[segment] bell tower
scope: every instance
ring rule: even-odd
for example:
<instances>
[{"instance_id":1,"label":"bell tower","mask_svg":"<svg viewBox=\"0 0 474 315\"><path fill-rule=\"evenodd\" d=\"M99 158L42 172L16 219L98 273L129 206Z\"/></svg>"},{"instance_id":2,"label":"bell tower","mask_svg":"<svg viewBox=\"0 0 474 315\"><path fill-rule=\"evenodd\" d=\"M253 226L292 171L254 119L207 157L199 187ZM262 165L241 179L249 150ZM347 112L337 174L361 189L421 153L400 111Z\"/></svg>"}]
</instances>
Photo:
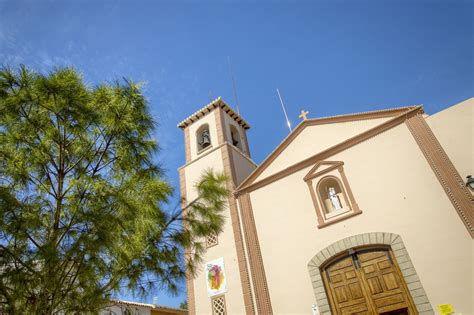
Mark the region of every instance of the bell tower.
<instances>
[{"instance_id":1,"label":"bell tower","mask_svg":"<svg viewBox=\"0 0 474 315\"><path fill-rule=\"evenodd\" d=\"M226 103L219 97L178 124L184 133L186 163L179 168L181 196L186 200L191 201L198 197L194 185L199 179L203 171L210 168L217 172L223 172L228 178L227 187L231 192L256 168L256 164L251 160L246 132L250 127L248 123ZM236 200L231 193L224 214L226 220L223 231L220 235L211 235L206 240L207 251L205 255L203 264L198 275L194 278L188 277L186 284L188 296L188 306L189 314L246 314L254 313L250 280L240 222L239 212ZM223 270L224 282L221 289L215 290L209 290L208 276L209 268L214 268L214 264Z\"/></svg>"}]
</instances>

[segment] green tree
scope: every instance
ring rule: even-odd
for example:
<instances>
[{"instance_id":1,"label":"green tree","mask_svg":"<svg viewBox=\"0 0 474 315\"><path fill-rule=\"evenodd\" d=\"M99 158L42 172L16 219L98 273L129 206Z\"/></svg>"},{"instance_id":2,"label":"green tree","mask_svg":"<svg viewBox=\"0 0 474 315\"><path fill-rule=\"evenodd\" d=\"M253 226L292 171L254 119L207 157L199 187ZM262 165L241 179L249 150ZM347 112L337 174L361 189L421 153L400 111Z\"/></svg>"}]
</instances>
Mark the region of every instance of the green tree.
<instances>
[{"instance_id":1,"label":"green tree","mask_svg":"<svg viewBox=\"0 0 474 315\"><path fill-rule=\"evenodd\" d=\"M18 69L4 68L0 71L0 297L1 307L9 313L50 314L56 312L95 312L106 304L114 292L125 287L139 292L155 286L177 292L177 282L185 276L184 265L192 272L201 260L205 249L202 239L208 234L221 232L223 224L222 212L228 194L225 176L207 170L196 186L199 198L187 203L185 219L179 205L172 211L164 211L165 204L171 202L172 188L163 178L162 170L152 161L158 145L151 137L155 124L148 111L148 104L138 85L128 80L102 84L95 87L88 86L76 71L70 68L58 69L48 74L37 73L24 67ZM182 248L187 248L186 260Z\"/></svg>"},{"instance_id":2,"label":"green tree","mask_svg":"<svg viewBox=\"0 0 474 315\"><path fill-rule=\"evenodd\" d=\"M179 306L180 310L181 309L187 310L188 308L187 300L186 300L182 302L181 302Z\"/></svg>"}]
</instances>

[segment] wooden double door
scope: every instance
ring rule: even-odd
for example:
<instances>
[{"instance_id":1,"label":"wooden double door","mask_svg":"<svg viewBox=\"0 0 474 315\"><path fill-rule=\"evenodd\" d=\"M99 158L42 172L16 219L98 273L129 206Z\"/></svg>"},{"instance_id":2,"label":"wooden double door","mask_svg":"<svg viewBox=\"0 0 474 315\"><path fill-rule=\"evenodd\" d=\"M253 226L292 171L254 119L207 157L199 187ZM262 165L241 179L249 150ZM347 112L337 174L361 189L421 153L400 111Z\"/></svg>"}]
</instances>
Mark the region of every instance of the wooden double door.
<instances>
[{"instance_id":1,"label":"wooden double door","mask_svg":"<svg viewBox=\"0 0 474 315\"><path fill-rule=\"evenodd\" d=\"M375 248L351 249L344 255L340 256L334 260L323 269L323 276L326 290L333 314L384 314L388 315L409 314L417 314L406 284L390 249L385 247Z\"/></svg>"}]
</instances>

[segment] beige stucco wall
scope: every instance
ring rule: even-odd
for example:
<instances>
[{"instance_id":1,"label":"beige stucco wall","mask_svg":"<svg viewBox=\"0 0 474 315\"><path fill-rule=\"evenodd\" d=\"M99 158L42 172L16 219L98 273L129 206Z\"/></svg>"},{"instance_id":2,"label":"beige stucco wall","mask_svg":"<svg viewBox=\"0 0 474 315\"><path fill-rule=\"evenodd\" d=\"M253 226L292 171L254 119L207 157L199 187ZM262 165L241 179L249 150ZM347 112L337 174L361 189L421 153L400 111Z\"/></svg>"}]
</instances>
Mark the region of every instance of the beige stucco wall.
<instances>
[{"instance_id":1,"label":"beige stucco wall","mask_svg":"<svg viewBox=\"0 0 474 315\"><path fill-rule=\"evenodd\" d=\"M243 152L248 153L246 144L245 129L221 109L216 109L200 118L189 126L190 150L190 161L184 167L187 201L191 201L197 197L194 186L198 181L204 169L211 168L218 172L224 172L223 153L224 148L230 155L230 163L235 171L237 184L241 182L256 166L249 158L242 156ZM231 314L241 314L245 313L242 288L232 225L229 206L227 205L225 212L226 220L223 233L218 236L218 245L208 248L200 274L194 279L195 307L196 314L211 314L211 298L207 296L205 264L212 260L223 257L225 266L227 285L227 290L225 297L227 312ZM204 124L208 124L211 141L211 146L197 153L196 133ZM234 126L239 132L242 150L238 150L230 144L231 138L230 126ZM217 124L221 123L221 119L216 119L219 110L222 116L222 130L227 143L218 143ZM227 168L226 175L231 176Z\"/></svg>"},{"instance_id":2,"label":"beige stucco wall","mask_svg":"<svg viewBox=\"0 0 474 315\"><path fill-rule=\"evenodd\" d=\"M224 257L225 273L227 280L227 292L225 296L227 310L231 314L240 314L244 313L244 308L240 275L238 267L237 259L229 208L227 207L225 211L226 220L224 228L224 232L218 236L219 245L209 248L205 256L201 271L198 276L194 279L195 297L196 314L212 314L211 301L207 294L205 267L205 263L218 258ZM203 170L210 167L217 172L223 172L224 169L222 159L221 149L220 148L193 162L185 167L185 174L187 194L188 201L191 201L197 197L197 193L193 186L198 182ZM191 137L191 144L193 141L193 134ZM213 127L210 123L210 131Z\"/></svg>"},{"instance_id":3,"label":"beige stucco wall","mask_svg":"<svg viewBox=\"0 0 474 315\"><path fill-rule=\"evenodd\" d=\"M463 179L465 180L467 175L474 175L474 123L474 97L450 107L427 118L428 124L447 153Z\"/></svg>"},{"instance_id":4,"label":"beige stucco wall","mask_svg":"<svg viewBox=\"0 0 474 315\"><path fill-rule=\"evenodd\" d=\"M307 127L299 134L269 167L263 171L257 179L257 181L284 169L289 166L298 162L330 147L347 139L372 128L388 120L390 118L379 118L361 121L355 121L340 123L332 123Z\"/></svg>"},{"instance_id":5,"label":"beige stucco wall","mask_svg":"<svg viewBox=\"0 0 474 315\"><path fill-rule=\"evenodd\" d=\"M256 165L237 148L230 146L231 150L232 162L234 165L236 172L236 186L240 185L241 182L248 177L248 176L256 167Z\"/></svg>"},{"instance_id":6,"label":"beige stucco wall","mask_svg":"<svg viewBox=\"0 0 474 315\"><path fill-rule=\"evenodd\" d=\"M472 240L407 127L403 124L334 156L327 160L344 161L344 169L356 200L364 213L318 230L315 211L308 188L302 178L309 172L309 167L255 191L250 194L274 314L311 314L311 304L316 304L307 266L311 258L322 249L338 240L352 235L370 232L389 232L399 234L403 240L433 308L442 303L451 303L457 312L472 315L473 277L473 247ZM294 142L293 150L303 153L303 147L310 138L305 141ZM277 163L288 166L295 160L291 155Z\"/></svg>"}]
</instances>

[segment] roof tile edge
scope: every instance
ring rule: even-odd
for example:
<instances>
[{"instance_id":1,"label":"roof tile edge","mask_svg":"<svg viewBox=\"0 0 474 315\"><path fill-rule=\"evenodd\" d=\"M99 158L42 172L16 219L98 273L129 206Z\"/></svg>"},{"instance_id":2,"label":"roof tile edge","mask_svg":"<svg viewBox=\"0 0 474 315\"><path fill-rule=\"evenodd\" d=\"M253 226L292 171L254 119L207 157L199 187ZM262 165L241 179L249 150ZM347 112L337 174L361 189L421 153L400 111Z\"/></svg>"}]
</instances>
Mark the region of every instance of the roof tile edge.
<instances>
[{"instance_id":1,"label":"roof tile edge","mask_svg":"<svg viewBox=\"0 0 474 315\"><path fill-rule=\"evenodd\" d=\"M250 125L241 117L239 113L236 113L220 96L200 109L189 116L178 124L177 127L183 129L195 122L198 119L209 113L216 108L219 107L223 108L226 113L245 129L249 129Z\"/></svg>"}]
</instances>

